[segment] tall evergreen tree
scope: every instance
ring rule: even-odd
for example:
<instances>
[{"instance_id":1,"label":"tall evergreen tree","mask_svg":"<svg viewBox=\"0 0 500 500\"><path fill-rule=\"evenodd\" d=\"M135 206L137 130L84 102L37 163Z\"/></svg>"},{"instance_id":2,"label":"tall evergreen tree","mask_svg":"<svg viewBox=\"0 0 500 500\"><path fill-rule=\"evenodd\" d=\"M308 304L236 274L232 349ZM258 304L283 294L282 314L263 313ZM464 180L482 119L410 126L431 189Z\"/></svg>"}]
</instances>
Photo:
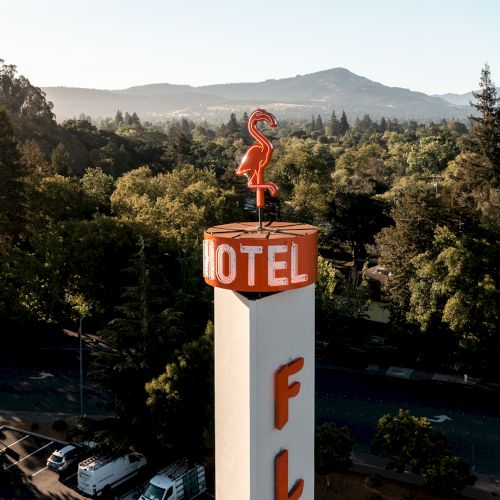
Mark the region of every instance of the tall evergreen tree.
<instances>
[{"instance_id":1,"label":"tall evergreen tree","mask_svg":"<svg viewBox=\"0 0 500 500\"><path fill-rule=\"evenodd\" d=\"M117 112L115 116L115 126L119 126L120 125L124 122L124 118L122 112L119 110L117 110Z\"/></svg>"},{"instance_id":2,"label":"tall evergreen tree","mask_svg":"<svg viewBox=\"0 0 500 500\"><path fill-rule=\"evenodd\" d=\"M310 128L311 126L311 132L317 131L316 130L316 121L314 115L312 115L311 119L311 123Z\"/></svg>"},{"instance_id":3,"label":"tall evergreen tree","mask_svg":"<svg viewBox=\"0 0 500 500\"><path fill-rule=\"evenodd\" d=\"M180 125L181 124L177 121L173 121L175 122L170 123L167 134L170 141L173 141L177 139L182 133Z\"/></svg>"},{"instance_id":4,"label":"tall evergreen tree","mask_svg":"<svg viewBox=\"0 0 500 500\"><path fill-rule=\"evenodd\" d=\"M340 123L337 117L336 116L335 112L333 109L332 113L329 126L331 135L334 137L338 137L340 134Z\"/></svg>"},{"instance_id":5,"label":"tall evergreen tree","mask_svg":"<svg viewBox=\"0 0 500 500\"><path fill-rule=\"evenodd\" d=\"M108 323L107 327L100 332L112 350L97 352L92 370L93 377L105 388L114 392L116 400L116 412L119 419L118 423L96 437L104 447L117 454L126 452L130 445L144 444L152 435L143 429L151 429L146 402L145 383L161 372L167 362L171 360L175 349L180 345L182 336L179 326L179 314L167 307L164 294L171 290L161 273L153 273L146 243L140 236L138 252L131 258L131 265L126 271L131 275L133 282L132 286L126 287L122 295L123 301L117 309L117 317Z\"/></svg>"},{"instance_id":6,"label":"tall evergreen tree","mask_svg":"<svg viewBox=\"0 0 500 500\"><path fill-rule=\"evenodd\" d=\"M339 131L339 135L342 136L350 129L350 125L349 125L345 111L343 109L340 121Z\"/></svg>"},{"instance_id":7,"label":"tall evergreen tree","mask_svg":"<svg viewBox=\"0 0 500 500\"><path fill-rule=\"evenodd\" d=\"M384 116L381 119L379 127L379 131L382 133L384 133L387 129L388 127L387 122Z\"/></svg>"},{"instance_id":8,"label":"tall evergreen tree","mask_svg":"<svg viewBox=\"0 0 500 500\"><path fill-rule=\"evenodd\" d=\"M245 144L249 144L253 141L248 130L248 125L249 117L247 113L248 112L244 112L240 123L241 130L241 134L245 143Z\"/></svg>"},{"instance_id":9,"label":"tall evergreen tree","mask_svg":"<svg viewBox=\"0 0 500 500\"><path fill-rule=\"evenodd\" d=\"M130 123L134 125L139 125L140 127L141 123L140 120L136 112L133 112L130 119Z\"/></svg>"},{"instance_id":10,"label":"tall evergreen tree","mask_svg":"<svg viewBox=\"0 0 500 500\"><path fill-rule=\"evenodd\" d=\"M497 95L495 86L491 79L490 69L487 63L481 71L480 86L480 92L472 92L476 99L476 103L471 103L479 112L481 116L471 116L470 119L472 123L472 134L477 145L478 151L489 159L493 165L497 179L500 177L500 116L499 99Z\"/></svg>"},{"instance_id":11,"label":"tall evergreen tree","mask_svg":"<svg viewBox=\"0 0 500 500\"><path fill-rule=\"evenodd\" d=\"M318 116L316 122L316 132L317 130L320 134L324 134L325 131L321 115L318 114Z\"/></svg>"},{"instance_id":12,"label":"tall evergreen tree","mask_svg":"<svg viewBox=\"0 0 500 500\"><path fill-rule=\"evenodd\" d=\"M191 135L191 126L189 121L187 118L183 117L181 120L180 126L182 134L186 134Z\"/></svg>"},{"instance_id":13,"label":"tall evergreen tree","mask_svg":"<svg viewBox=\"0 0 500 500\"><path fill-rule=\"evenodd\" d=\"M26 182L27 170L25 166L21 161L20 156L10 120L5 110L0 109L0 235L4 235L9 237L18 238L22 232L24 227L27 198L27 187Z\"/></svg>"},{"instance_id":14,"label":"tall evergreen tree","mask_svg":"<svg viewBox=\"0 0 500 500\"><path fill-rule=\"evenodd\" d=\"M240 126L236 118L236 117L235 113L230 113L230 118L227 124L227 130L229 134L239 134L240 132Z\"/></svg>"},{"instance_id":15,"label":"tall evergreen tree","mask_svg":"<svg viewBox=\"0 0 500 500\"><path fill-rule=\"evenodd\" d=\"M369 114L364 114L363 118L359 121L358 128L359 131L364 132L370 132L374 130L375 128L374 124Z\"/></svg>"}]
</instances>

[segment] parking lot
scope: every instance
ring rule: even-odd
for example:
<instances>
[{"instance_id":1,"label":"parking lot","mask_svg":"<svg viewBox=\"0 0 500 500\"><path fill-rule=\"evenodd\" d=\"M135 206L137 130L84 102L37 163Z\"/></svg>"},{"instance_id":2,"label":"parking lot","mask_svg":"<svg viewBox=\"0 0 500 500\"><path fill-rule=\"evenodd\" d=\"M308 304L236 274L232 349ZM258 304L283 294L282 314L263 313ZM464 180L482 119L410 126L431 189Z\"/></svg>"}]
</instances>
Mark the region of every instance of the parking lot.
<instances>
[{"instance_id":1,"label":"parking lot","mask_svg":"<svg viewBox=\"0 0 500 500\"><path fill-rule=\"evenodd\" d=\"M66 442L36 433L2 425L0 429L0 500L18 500L43 498L72 500L89 498L76 492L77 480L77 462L60 474L46 467L47 460L53 451L60 449L65 446ZM139 477L125 483L114 491L115 495L128 500L137 499L145 486L144 477Z\"/></svg>"},{"instance_id":2,"label":"parking lot","mask_svg":"<svg viewBox=\"0 0 500 500\"><path fill-rule=\"evenodd\" d=\"M67 500L88 498L76 492L77 480L77 464L75 463L60 475L46 467L47 460L53 451L60 449L65 446L66 442L33 432L23 430L8 426L0 426L0 500L62 499ZM155 473L145 469L144 474L140 474L113 491L115 497L128 500L137 499L144 490L148 481ZM210 494L202 494L198 499L214 499Z\"/></svg>"},{"instance_id":3,"label":"parking lot","mask_svg":"<svg viewBox=\"0 0 500 500\"><path fill-rule=\"evenodd\" d=\"M0 499L27 499L40 498L81 499L85 498L77 493L74 489L76 485L76 465L60 478L58 473L46 468L47 459L52 452L63 447L66 443L50 437L43 436L33 432L25 431L2 425L0 429Z\"/></svg>"}]
</instances>

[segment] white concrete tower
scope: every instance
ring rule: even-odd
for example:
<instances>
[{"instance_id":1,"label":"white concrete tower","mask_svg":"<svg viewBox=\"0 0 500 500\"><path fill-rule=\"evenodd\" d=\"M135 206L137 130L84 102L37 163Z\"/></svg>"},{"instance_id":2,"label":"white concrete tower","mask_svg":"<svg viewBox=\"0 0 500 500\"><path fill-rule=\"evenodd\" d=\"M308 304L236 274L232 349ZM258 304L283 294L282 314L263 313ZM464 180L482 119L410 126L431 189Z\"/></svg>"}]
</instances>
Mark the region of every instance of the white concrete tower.
<instances>
[{"instance_id":1,"label":"white concrete tower","mask_svg":"<svg viewBox=\"0 0 500 500\"><path fill-rule=\"evenodd\" d=\"M204 243L204 274L206 282L215 287L215 422L216 444L216 500L314 500L314 283L316 279L317 247L317 229L308 225L277 222L258 227L256 223L246 222L213 227L206 231Z\"/></svg>"}]
</instances>

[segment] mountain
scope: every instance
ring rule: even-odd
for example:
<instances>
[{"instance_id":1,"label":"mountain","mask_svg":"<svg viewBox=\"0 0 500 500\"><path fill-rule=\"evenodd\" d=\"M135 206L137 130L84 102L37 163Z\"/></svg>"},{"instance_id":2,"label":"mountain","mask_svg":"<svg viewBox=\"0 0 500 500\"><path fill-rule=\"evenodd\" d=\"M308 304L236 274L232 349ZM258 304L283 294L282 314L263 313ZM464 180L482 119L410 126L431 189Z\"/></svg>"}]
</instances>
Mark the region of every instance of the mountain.
<instances>
[{"instance_id":1,"label":"mountain","mask_svg":"<svg viewBox=\"0 0 500 500\"><path fill-rule=\"evenodd\" d=\"M241 113L251 111L257 107L265 107L276 114L278 118L310 118L312 114L321 114L327 119L334 108L338 115L344 109L350 118L361 117L366 113L377 119L382 117L419 120L464 119L471 113L470 107L455 104L438 96L430 96L423 93L397 87L389 87L355 74L344 68L335 68L314 73L287 78L253 83L230 83L195 87L188 85L174 85L166 83L137 86L120 90L105 90L59 87L43 87L49 100L54 103L54 111L59 120L75 117L83 113L96 117L114 116L117 110L136 112L141 118L155 121L181 116L212 121L227 120L231 112Z\"/></svg>"},{"instance_id":2,"label":"mountain","mask_svg":"<svg viewBox=\"0 0 500 500\"><path fill-rule=\"evenodd\" d=\"M439 95L435 95L435 97L440 97L451 103L455 105L469 105L469 103L475 101L472 91L464 94L448 93ZM496 87L497 95L500 95L500 87Z\"/></svg>"}]
</instances>

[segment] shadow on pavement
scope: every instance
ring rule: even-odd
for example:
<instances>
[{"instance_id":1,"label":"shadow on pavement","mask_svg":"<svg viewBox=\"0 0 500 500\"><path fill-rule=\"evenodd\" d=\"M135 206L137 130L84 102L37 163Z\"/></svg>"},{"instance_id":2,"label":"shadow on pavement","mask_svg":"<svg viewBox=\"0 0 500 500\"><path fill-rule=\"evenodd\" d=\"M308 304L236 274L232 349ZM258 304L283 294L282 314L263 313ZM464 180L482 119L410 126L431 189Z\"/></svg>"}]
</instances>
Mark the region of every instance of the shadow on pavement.
<instances>
[{"instance_id":1,"label":"shadow on pavement","mask_svg":"<svg viewBox=\"0 0 500 500\"><path fill-rule=\"evenodd\" d=\"M0 456L0 498L22 500L31 500L39 498L44 498L44 496L26 477L21 470L16 467L12 467L8 472L4 469L12 463L2 454Z\"/></svg>"}]
</instances>

